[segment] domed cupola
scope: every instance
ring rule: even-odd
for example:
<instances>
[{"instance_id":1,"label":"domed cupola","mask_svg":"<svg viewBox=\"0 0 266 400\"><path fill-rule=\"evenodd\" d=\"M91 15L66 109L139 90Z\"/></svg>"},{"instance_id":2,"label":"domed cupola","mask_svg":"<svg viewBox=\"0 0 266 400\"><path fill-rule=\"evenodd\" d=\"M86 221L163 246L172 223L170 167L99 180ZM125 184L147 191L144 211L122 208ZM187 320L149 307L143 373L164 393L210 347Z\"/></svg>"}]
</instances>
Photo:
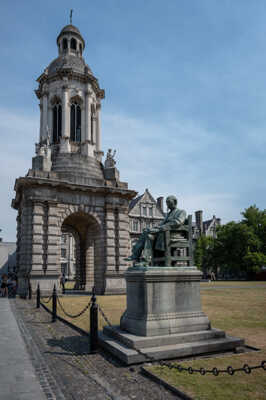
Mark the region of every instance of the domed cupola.
<instances>
[{"instance_id":1,"label":"domed cupola","mask_svg":"<svg viewBox=\"0 0 266 400\"><path fill-rule=\"evenodd\" d=\"M85 42L83 38L80 33L79 29L73 25L69 24L63 28L57 38L57 43L58 47L59 55L66 54L73 54L81 56L85 47Z\"/></svg>"},{"instance_id":2,"label":"domed cupola","mask_svg":"<svg viewBox=\"0 0 266 400\"><path fill-rule=\"evenodd\" d=\"M57 37L58 57L51 62L37 80L39 84L36 94L40 101L40 141L36 148L39 154L43 154L42 145L49 145L51 152L51 169L61 174L65 171L69 174L71 168L71 175L90 175L96 178L95 171L97 169L97 179L102 175L100 163L102 159L100 121L101 100L105 97L104 90L100 88L98 81L83 58L83 53L85 46L85 42L78 28L71 23L63 28Z\"/></svg>"}]
</instances>

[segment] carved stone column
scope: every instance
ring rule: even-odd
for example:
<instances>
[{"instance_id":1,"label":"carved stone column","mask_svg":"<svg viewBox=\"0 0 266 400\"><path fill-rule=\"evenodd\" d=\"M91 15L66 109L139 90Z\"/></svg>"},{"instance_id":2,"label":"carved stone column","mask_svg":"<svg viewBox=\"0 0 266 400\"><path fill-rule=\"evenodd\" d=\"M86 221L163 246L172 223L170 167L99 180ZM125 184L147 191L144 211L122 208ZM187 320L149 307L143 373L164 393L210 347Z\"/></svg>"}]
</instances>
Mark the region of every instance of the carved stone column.
<instances>
[{"instance_id":1,"label":"carved stone column","mask_svg":"<svg viewBox=\"0 0 266 400\"><path fill-rule=\"evenodd\" d=\"M86 106L83 100L81 107L81 144L83 144L86 140Z\"/></svg>"},{"instance_id":2,"label":"carved stone column","mask_svg":"<svg viewBox=\"0 0 266 400\"><path fill-rule=\"evenodd\" d=\"M44 92L43 94L42 101L42 137L44 140L47 136L48 115L48 92Z\"/></svg>"},{"instance_id":3,"label":"carved stone column","mask_svg":"<svg viewBox=\"0 0 266 400\"><path fill-rule=\"evenodd\" d=\"M95 145L96 143L96 135L97 123L97 119L96 112L94 112L92 116L92 128L91 141L92 145Z\"/></svg>"},{"instance_id":4,"label":"carved stone column","mask_svg":"<svg viewBox=\"0 0 266 400\"><path fill-rule=\"evenodd\" d=\"M28 291L28 278L31 271L32 259L32 204L29 200L23 202L21 209L21 215L20 238L19 259L18 282L18 293L21 297L26 298Z\"/></svg>"},{"instance_id":5,"label":"carved stone column","mask_svg":"<svg viewBox=\"0 0 266 400\"><path fill-rule=\"evenodd\" d=\"M90 91L87 91L85 94L85 140L89 141L90 143L91 139L91 114L90 95Z\"/></svg>"},{"instance_id":6,"label":"carved stone column","mask_svg":"<svg viewBox=\"0 0 266 400\"><path fill-rule=\"evenodd\" d=\"M41 275L46 271L47 267L46 263L45 244L46 246L45 238L46 208L44 202L34 202L32 212L32 260L31 277L34 279L35 276ZM33 290L37 289L36 288L35 282L34 280Z\"/></svg>"},{"instance_id":7,"label":"carved stone column","mask_svg":"<svg viewBox=\"0 0 266 400\"><path fill-rule=\"evenodd\" d=\"M62 103L62 136L60 144L60 152L63 153L69 153L70 151L70 142L69 144L70 138L70 116L68 92L68 86L63 86Z\"/></svg>"},{"instance_id":8,"label":"carved stone column","mask_svg":"<svg viewBox=\"0 0 266 400\"><path fill-rule=\"evenodd\" d=\"M85 94L84 120L85 120L84 137L83 135L84 139L82 145L82 154L86 155L87 156L92 156L91 141L91 115L90 96L90 91L86 91Z\"/></svg>"},{"instance_id":9,"label":"carved stone column","mask_svg":"<svg viewBox=\"0 0 266 400\"><path fill-rule=\"evenodd\" d=\"M96 150L97 152L101 151L101 133L100 116L101 104L99 103L97 104L96 113L96 146Z\"/></svg>"},{"instance_id":10,"label":"carved stone column","mask_svg":"<svg viewBox=\"0 0 266 400\"><path fill-rule=\"evenodd\" d=\"M127 209L116 204L108 204L106 207L106 223L105 221L106 229L106 256L105 293L119 292L123 293L125 290L125 282L123 272L129 266L123 259L128 256L129 243L128 242L129 238L128 227Z\"/></svg>"},{"instance_id":11,"label":"carved stone column","mask_svg":"<svg viewBox=\"0 0 266 400\"><path fill-rule=\"evenodd\" d=\"M106 232L105 230L106 238L106 270L109 271L116 271L116 254L115 250L116 246L115 239L115 211L112 205L107 203L106 207L105 218L105 222Z\"/></svg>"},{"instance_id":12,"label":"carved stone column","mask_svg":"<svg viewBox=\"0 0 266 400\"><path fill-rule=\"evenodd\" d=\"M16 245L16 269L17 271L20 263L20 257L21 239L21 208L18 209L18 214L16 219L17 223L17 228Z\"/></svg>"},{"instance_id":13,"label":"carved stone column","mask_svg":"<svg viewBox=\"0 0 266 400\"><path fill-rule=\"evenodd\" d=\"M129 231L129 225L128 208L124 206L123 206L118 209L117 218L117 227L118 231L117 234L118 238L117 242L117 266L120 271L122 270L126 270L129 264L124 261L124 260L129 254L129 248L130 248L129 244L130 240Z\"/></svg>"},{"instance_id":14,"label":"carved stone column","mask_svg":"<svg viewBox=\"0 0 266 400\"><path fill-rule=\"evenodd\" d=\"M61 272L60 267L60 260L61 248L60 244L61 234L61 229L58 223L58 208L56 203L48 202L47 229L47 271L46 273L52 276L57 279Z\"/></svg>"},{"instance_id":15,"label":"carved stone column","mask_svg":"<svg viewBox=\"0 0 266 400\"><path fill-rule=\"evenodd\" d=\"M39 137L39 142L42 142L42 136L43 120L43 109L42 98L40 98L40 102L39 106L40 110L40 122Z\"/></svg>"}]
</instances>

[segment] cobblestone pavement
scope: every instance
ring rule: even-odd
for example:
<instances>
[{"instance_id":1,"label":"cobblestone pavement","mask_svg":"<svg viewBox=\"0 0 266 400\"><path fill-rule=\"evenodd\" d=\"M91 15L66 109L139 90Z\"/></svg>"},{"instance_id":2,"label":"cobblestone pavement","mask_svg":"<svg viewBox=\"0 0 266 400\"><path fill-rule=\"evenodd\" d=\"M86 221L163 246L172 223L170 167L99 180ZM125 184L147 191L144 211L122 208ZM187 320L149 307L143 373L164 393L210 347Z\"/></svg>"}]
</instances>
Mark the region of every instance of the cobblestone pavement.
<instances>
[{"instance_id":1,"label":"cobblestone pavement","mask_svg":"<svg viewBox=\"0 0 266 400\"><path fill-rule=\"evenodd\" d=\"M144 376L140 372L140 366L126 367L110 355L101 351L96 354L89 354L89 344L88 337L81 335L68 326L61 322L51 323L51 315L42 308L36 310L34 302L18 299L10 300L11 306L24 339L33 364L47 398L53 400L70 400L111 399L120 400L135 399L139 400L146 399L152 400L179 399L176 395Z\"/></svg>"}]
</instances>

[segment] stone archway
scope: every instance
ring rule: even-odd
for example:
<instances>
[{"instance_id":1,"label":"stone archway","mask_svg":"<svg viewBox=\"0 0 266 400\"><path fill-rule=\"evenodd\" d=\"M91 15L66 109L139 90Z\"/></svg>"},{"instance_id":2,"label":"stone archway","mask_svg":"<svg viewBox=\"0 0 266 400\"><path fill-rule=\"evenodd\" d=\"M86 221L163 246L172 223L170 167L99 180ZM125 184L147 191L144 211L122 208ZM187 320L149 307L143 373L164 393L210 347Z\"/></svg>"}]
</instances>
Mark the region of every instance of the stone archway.
<instances>
[{"instance_id":1,"label":"stone archway","mask_svg":"<svg viewBox=\"0 0 266 400\"><path fill-rule=\"evenodd\" d=\"M75 287L78 289L91 290L94 285L97 291L102 287L102 283L103 277L101 271L101 266L103 265L104 257L102 250L102 230L98 218L81 210L78 210L65 217L61 225L61 231L71 233L75 239L76 245L76 283Z\"/></svg>"}]
</instances>

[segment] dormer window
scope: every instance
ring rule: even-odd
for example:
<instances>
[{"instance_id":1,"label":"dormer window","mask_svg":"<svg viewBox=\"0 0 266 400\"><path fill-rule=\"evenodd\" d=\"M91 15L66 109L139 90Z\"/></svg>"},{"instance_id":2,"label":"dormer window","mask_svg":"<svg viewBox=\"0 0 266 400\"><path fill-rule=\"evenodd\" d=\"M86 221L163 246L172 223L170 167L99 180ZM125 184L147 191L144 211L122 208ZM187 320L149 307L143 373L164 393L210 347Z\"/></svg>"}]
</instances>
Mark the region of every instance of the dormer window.
<instances>
[{"instance_id":1,"label":"dormer window","mask_svg":"<svg viewBox=\"0 0 266 400\"><path fill-rule=\"evenodd\" d=\"M63 50L66 50L68 47L68 42L66 38L64 38L62 42L63 48Z\"/></svg>"},{"instance_id":2,"label":"dormer window","mask_svg":"<svg viewBox=\"0 0 266 400\"><path fill-rule=\"evenodd\" d=\"M72 102L70 110L70 124L71 128L70 137L71 141L76 142L80 142L81 140L81 108L79 104L75 101L73 102Z\"/></svg>"},{"instance_id":3,"label":"dormer window","mask_svg":"<svg viewBox=\"0 0 266 400\"><path fill-rule=\"evenodd\" d=\"M77 46L77 42L76 39L72 38L71 39L70 45L71 49L76 50Z\"/></svg>"},{"instance_id":4,"label":"dormer window","mask_svg":"<svg viewBox=\"0 0 266 400\"><path fill-rule=\"evenodd\" d=\"M61 135L62 135L62 107L60 102L58 101L54 104L53 109L53 143L59 143Z\"/></svg>"}]
</instances>

